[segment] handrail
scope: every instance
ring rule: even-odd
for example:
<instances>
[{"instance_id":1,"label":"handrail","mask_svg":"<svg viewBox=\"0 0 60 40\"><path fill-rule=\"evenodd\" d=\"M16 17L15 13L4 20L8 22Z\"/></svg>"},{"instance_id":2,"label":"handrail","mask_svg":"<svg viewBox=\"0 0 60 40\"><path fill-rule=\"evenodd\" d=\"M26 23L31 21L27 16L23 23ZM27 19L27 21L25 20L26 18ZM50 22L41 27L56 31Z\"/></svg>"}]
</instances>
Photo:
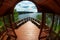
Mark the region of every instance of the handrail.
<instances>
[{"instance_id":1,"label":"handrail","mask_svg":"<svg viewBox=\"0 0 60 40\"><path fill-rule=\"evenodd\" d=\"M40 25L40 21L30 17L28 17L23 19L19 21L18 20L17 27L18 27L29 21L30 21L38 26L38 29Z\"/></svg>"},{"instance_id":2,"label":"handrail","mask_svg":"<svg viewBox=\"0 0 60 40\"><path fill-rule=\"evenodd\" d=\"M28 18L25 18L18 22L21 22L18 27L19 27L25 23L29 21L30 21L36 25L37 25L38 28L41 29L41 23L40 25L41 22L40 21L30 17L26 17ZM42 38L40 39L45 38L48 36L43 36L38 39ZM24 20L25 20L25 21L24 22ZM47 27L47 26L46 25L46 27Z\"/></svg>"},{"instance_id":3,"label":"handrail","mask_svg":"<svg viewBox=\"0 0 60 40\"><path fill-rule=\"evenodd\" d=\"M12 23L11 25L15 25L16 23L18 24L16 25L16 29L22 25L27 22L30 21L36 25L37 25L38 28L41 29L42 26L40 20L36 20L37 19L31 18L31 17L28 17L18 21L18 22ZM57 35L55 38L57 38L58 37L58 35L60 32L57 34L52 30L53 29L54 19L55 19L55 14L53 14L53 18L52 18L52 25L51 25L51 28L48 27L48 29L50 29L50 30L47 30L49 32L49 35L48 36L40 37L39 40L43 38L46 38L47 39L48 38L49 39L51 37L51 33L53 33L54 35ZM2 35L0 35L0 39L1 37L3 38L2 35L4 36L3 34L4 34L5 31L4 32L2 32ZM44 26L47 27L47 25ZM45 21L43 22L44 23ZM41 33L43 32L43 31ZM52 32L50 33L50 32ZM41 26L41 27L40 27ZM42 29L43 30L43 29Z\"/></svg>"}]
</instances>

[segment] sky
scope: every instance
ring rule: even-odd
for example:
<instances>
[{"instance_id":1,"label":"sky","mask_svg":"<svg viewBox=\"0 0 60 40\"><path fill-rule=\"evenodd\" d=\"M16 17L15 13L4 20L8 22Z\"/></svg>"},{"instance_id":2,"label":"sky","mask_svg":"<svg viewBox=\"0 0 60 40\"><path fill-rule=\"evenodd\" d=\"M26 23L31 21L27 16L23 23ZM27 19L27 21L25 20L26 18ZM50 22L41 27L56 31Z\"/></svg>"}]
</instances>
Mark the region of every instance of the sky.
<instances>
[{"instance_id":1,"label":"sky","mask_svg":"<svg viewBox=\"0 0 60 40\"><path fill-rule=\"evenodd\" d=\"M33 2L27 1L21 1L23 2L19 2L15 7L16 11L24 11L33 12L37 12L37 10L36 6Z\"/></svg>"}]
</instances>

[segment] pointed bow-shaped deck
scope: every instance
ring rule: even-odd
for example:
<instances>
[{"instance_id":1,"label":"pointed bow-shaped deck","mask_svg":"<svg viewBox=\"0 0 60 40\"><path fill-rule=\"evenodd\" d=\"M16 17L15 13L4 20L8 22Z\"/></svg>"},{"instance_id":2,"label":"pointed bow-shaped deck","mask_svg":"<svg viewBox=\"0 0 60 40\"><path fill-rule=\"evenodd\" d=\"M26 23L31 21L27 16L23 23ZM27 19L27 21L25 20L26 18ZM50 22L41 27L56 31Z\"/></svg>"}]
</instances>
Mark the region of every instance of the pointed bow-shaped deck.
<instances>
[{"instance_id":1,"label":"pointed bow-shaped deck","mask_svg":"<svg viewBox=\"0 0 60 40\"><path fill-rule=\"evenodd\" d=\"M40 29L37 29L39 28L30 21L29 21L23 25L19 28L15 30L15 31L17 35L17 40L38 40L38 37Z\"/></svg>"},{"instance_id":2,"label":"pointed bow-shaped deck","mask_svg":"<svg viewBox=\"0 0 60 40\"><path fill-rule=\"evenodd\" d=\"M19 27L18 29L15 29L15 32L17 36L17 40L38 40L39 35L40 31L40 29L34 24L30 21L27 22ZM41 37L48 35L46 34L48 33L44 32L45 30L43 28L43 33L42 31ZM3 40L6 40L7 38L7 34L6 37L3 38ZM44 40L46 40L46 38L41 39Z\"/></svg>"},{"instance_id":3,"label":"pointed bow-shaped deck","mask_svg":"<svg viewBox=\"0 0 60 40\"><path fill-rule=\"evenodd\" d=\"M24 24L17 29L15 31L17 35L17 40L38 40L38 36L39 36L40 29L30 21L28 21L28 22ZM44 32L42 32L42 36L46 36L47 34ZM41 39L44 40L46 39Z\"/></svg>"}]
</instances>

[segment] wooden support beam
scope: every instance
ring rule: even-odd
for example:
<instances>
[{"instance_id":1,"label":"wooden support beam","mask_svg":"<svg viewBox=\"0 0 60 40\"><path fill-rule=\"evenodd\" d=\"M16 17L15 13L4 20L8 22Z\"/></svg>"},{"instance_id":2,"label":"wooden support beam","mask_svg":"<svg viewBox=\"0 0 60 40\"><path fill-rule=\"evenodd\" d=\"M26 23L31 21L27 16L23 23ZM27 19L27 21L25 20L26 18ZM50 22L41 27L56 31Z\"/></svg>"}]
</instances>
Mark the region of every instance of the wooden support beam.
<instances>
[{"instance_id":1,"label":"wooden support beam","mask_svg":"<svg viewBox=\"0 0 60 40\"><path fill-rule=\"evenodd\" d=\"M11 32L14 34L12 36L11 34L7 34L10 35L11 37L14 36L15 40L17 37L17 36L13 27L12 20L11 14L9 14L9 20Z\"/></svg>"},{"instance_id":2,"label":"wooden support beam","mask_svg":"<svg viewBox=\"0 0 60 40\"><path fill-rule=\"evenodd\" d=\"M41 27L39 35L39 40L41 40L40 37L41 39L41 35L46 22L46 13L44 11L42 14L42 20Z\"/></svg>"}]
</instances>

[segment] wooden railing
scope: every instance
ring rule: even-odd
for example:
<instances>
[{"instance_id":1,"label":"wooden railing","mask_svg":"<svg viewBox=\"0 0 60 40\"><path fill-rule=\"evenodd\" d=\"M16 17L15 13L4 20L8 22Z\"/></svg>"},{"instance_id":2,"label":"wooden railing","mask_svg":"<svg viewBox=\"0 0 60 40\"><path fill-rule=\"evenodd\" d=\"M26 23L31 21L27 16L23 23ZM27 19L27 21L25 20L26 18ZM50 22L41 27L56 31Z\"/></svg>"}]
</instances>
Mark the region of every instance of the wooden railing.
<instances>
[{"instance_id":1,"label":"wooden railing","mask_svg":"<svg viewBox=\"0 0 60 40\"><path fill-rule=\"evenodd\" d=\"M11 31L12 30L13 33L14 33L15 39L17 35L16 34L14 30L20 27L19 26L23 25L24 23L26 23L27 21L30 21L36 25L37 25L38 28L40 29L39 38L38 39L41 40L41 39L46 38L46 40L60 40L60 37L59 34L60 34L60 29L59 32L57 34L53 31L53 27L54 27L55 16L57 16L54 13L52 17L52 24L51 24L51 27L49 27L46 25L46 13L44 13L42 14L42 21L32 18L31 17L25 18L24 19L20 20L17 22L12 23L12 19L14 20L14 16L12 15L12 19L11 19L11 16L10 15L8 17L9 18L9 22L11 27L10 28L11 30L9 30L9 28L7 26L5 22L5 20L3 16L3 20L6 28L6 30L7 31L5 35L3 35L4 34L4 32L0 35L0 39L1 37L3 38L5 35L10 35L10 34L8 34L9 33L9 31ZM41 37L41 34L43 31L42 30L45 29L46 31L48 31L49 35L43 37ZM16 26L16 28L14 28L14 24ZM48 30L45 29L45 28L48 28ZM2 37L2 35L4 36ZM44 27L46 27L44 28ZM60 23L60 22L59 22ZM53 35L53 36L52 36Z\"/></svg>"},{"instance_id":2,"label":"wooden railing","mask_svg":"<svg viewBox=\"0 0 60 40\"><path fill-rule=\"evenodd\" d=\"M25 18L21 20L20 19L17 23L17 27L18 27L29 21L30 21L36 25L37 25L40 30L40 21L30 17L26 17L28 18Z\"/></svg>"}]
</instances>

